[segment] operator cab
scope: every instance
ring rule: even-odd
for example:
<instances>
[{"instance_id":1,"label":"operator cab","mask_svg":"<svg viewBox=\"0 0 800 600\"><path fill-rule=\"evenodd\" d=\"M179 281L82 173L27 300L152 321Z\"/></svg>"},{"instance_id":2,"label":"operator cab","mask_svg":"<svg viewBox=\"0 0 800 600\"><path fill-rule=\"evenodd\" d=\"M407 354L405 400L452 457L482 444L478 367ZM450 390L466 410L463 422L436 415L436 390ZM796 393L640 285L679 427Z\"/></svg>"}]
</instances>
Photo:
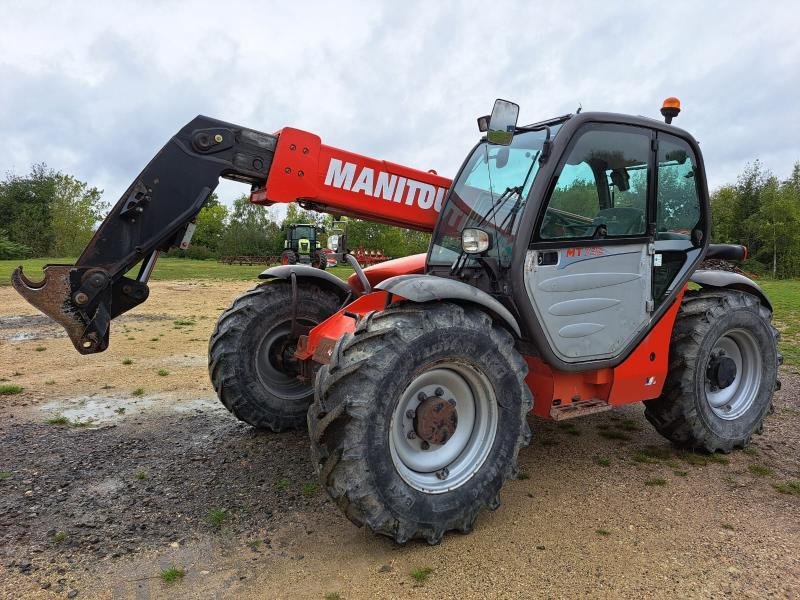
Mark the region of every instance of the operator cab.
<instances>
[{"instance_id":1,"label":"operator cab","mask_svg":"<svg viewBox=\"0 0 800 600\"><path fill-rule=\"evenodd\" d=\"M549 363L567 371L618 365L672 303L699 262L709 241L708 195L700 150L691 135L669 124L642 117L598 112L567 115L523 127L516 125L518 106L499 99L491 116L479 119L479 128L487 132L463 163L444 204L428 255L427 268L432 274L465 280L495 296L519 318L524 340L531 341ZM680 109L675 98L664 102L668 123Z\"/></svg>"}]
</instances>

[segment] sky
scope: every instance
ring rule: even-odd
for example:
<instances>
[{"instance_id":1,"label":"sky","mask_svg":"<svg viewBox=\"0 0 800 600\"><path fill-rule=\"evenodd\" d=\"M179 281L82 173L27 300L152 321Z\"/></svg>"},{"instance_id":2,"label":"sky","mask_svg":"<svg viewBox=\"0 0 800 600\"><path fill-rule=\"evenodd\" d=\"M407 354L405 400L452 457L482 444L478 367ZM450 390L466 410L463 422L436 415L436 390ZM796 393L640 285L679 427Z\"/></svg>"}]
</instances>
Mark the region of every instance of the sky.
<instances>
[{"instance_id":1,"label":"sky","mask_svg":"<svg viewBox=\"0 0 800 600\"><path fill-rule=\"evenodd\" d=\"M582 109L656 116L665 96L679 96L684 110L674 123L690 131L701 143L711 188L733 181L746 163L757 159L781 178L800 157L800 9L795 2L642 2L446 2L442 1L300 2L181 2L141 0L137 2L0 1L0 173L24 174L39 161L104 190L104 200L114 202L164 143L197 113L270 133L289 125L317 133L327 144L452 177L479 136L475 118L489 112L496 96L521 104L520 122L531 122ZM244 185L224 181L217 190L226 203L248 190Z\"/></svg>"}]
</instances>

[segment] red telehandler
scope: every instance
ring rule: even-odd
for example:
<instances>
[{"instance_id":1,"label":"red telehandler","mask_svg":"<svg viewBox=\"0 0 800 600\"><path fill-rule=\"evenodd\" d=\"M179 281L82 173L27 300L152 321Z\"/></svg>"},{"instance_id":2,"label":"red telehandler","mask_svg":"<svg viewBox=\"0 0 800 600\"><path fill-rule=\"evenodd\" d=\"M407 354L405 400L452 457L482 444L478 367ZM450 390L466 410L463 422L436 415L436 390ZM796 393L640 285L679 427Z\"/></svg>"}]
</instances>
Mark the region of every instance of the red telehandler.
<instances>
[{"instance_id":1,"label":"red telehandler","mask_svg":"<svg viewBox=\"0 0 800 600\"><path fill-rule=\"evenodd\" d=\"M706 177L699 146L691 135L671 124L680 104L669 98L662 109L666 122L619 114L591 112L565 115L526 126L517 125L518 105L498 99L491 115L477 120L484 135L470 152L454 180L328 147L316 135L288 127L272 135L199 116L182 128L151 161L117 203L74 265L48 265L42 283L32 283L17 269L12 284L29 302L63 325L79 353L96 353L107 348L111 320L147 300L149 278L159 253L189 242L195 217L222 176L252 185L252 202L264 204L299 202L302 207L433 232L428 252L362 269L340 237L337 253L356 271L347 282L309 265L282 265L262 272L264 282L239 297L220 318L209 345L209 374L220 400L239 420L276 431L307 425L315 464L324 487L351 521L402 542L419 537L436 544L448 530L470 531L480 510L497 508L502 482L517 475L517 453L531 438L527 415L560 421L644 400L647 420L675 445L712 453L745 446L770 411L781 359L768 298L753 281L736 273L697 269L703 259L743 260L743 246L709 244L710 217ZM127 274L140 263L136 277Z\"/></svg>"}]
</instances>

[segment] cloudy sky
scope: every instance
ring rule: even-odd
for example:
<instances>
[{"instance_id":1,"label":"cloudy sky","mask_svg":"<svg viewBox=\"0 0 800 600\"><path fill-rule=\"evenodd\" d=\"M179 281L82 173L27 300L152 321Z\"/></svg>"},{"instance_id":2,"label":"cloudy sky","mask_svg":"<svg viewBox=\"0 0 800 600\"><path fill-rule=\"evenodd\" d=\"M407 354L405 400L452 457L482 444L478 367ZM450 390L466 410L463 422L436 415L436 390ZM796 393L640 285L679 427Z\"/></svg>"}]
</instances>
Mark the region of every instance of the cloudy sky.
<instances>
[{"instance_id":1,"label":"cloudy sky","mask_svg":"<svg viewBox=\"0 0 800 600\"><path fill-rule=\"evenodd\" d=\"M0 0L0 172L26 173L32 163L43 162L106 190L105 200L114 202L162 144L195 114L203 114L268 132L290 125L315 132L331 145L452 176L478 135L474 118L489 111L496 96L521 103L521 120L529 122L576 110L604 110L656 116L664 96L679 96L684 110L675 123L691 131L702 145L712 187L733 180L746 162L757 158L781 177L800 156L800 8L796 2L424 2L240 2L233 0L206 2L48 2ZM219 190L227 202L247 188L226 181Z\"/></svg>"}]
</instances>

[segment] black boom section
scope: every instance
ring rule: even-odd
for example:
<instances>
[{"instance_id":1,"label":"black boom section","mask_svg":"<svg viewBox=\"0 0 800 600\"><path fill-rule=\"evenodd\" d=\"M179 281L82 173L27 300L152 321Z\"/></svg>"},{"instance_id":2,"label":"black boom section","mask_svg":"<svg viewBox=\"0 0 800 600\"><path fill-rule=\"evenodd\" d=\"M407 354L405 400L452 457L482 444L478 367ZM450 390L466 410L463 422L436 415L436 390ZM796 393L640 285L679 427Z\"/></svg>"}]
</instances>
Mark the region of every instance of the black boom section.
<instances>
[{"instance_id":1,"label":"black boom section","mask_svg":"<svg viewBox=\"0 0 800 600\"><path fill-rule=\"evenodd\" d=\"M74 265L46 265L44 281L35 283L25 277L20 266L12 276L12 284L30 303L64 326L75 347L83 354L103 351L108 346L108 328L110 320L145 300L148 294L147 282L158 252L180 244L195 217L217 185L220 177L262 186L267 179L278 137L203 116L197 116L171 138L137 177L112 209ZM141 261L142 265L136 279L125 277L126 273Z\"/></svg>"}]
</instances>

